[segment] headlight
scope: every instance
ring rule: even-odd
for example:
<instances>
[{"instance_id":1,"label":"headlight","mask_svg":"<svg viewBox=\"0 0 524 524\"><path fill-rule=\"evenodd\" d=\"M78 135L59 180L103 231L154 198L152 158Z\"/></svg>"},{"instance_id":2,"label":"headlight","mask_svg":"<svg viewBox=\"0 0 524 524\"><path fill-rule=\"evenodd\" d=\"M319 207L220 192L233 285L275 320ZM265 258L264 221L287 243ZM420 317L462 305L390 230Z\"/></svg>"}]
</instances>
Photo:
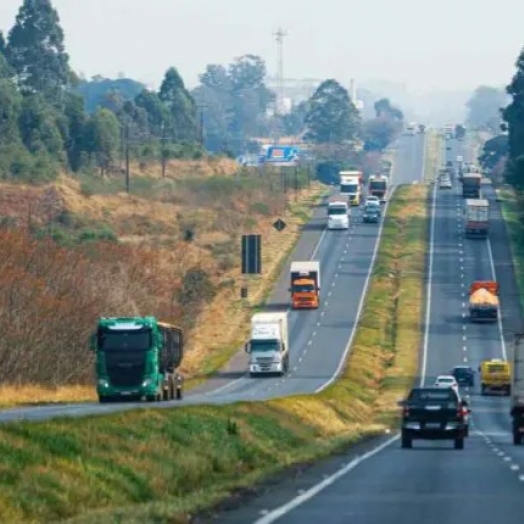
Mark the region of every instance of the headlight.
<instances>
[{"instance_id":1,"label":"headlight","mask_svg":"<svg viewBox=\"0 0 524 524\"><path fill-rule=\"evenodd\" d=\"M109 386L109 384L107 380L101 379L99 380L98 381L98 386L104 388Z\"/></svg>"},{"instance_id":2,"label":"headlight","mask_svg":"<svg viewBox=\"0 0 524 524\"><path fill-rule=\"evenodd\" d=\"M148 387L154 384L154 383L153 379L147 379L142 383L142 387Z\"/></svg>"}]
</instances>

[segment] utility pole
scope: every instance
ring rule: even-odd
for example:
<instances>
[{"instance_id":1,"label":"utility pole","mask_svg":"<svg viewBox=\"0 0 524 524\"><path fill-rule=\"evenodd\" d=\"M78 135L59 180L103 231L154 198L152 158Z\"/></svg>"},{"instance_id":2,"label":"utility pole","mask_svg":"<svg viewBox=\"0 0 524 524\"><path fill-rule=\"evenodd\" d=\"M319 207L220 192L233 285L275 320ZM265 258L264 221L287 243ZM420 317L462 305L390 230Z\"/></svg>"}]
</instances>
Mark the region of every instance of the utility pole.
<instances>
[{"instance_id":1,"label":"utility pole","mask_svg":"<svg viewBox=\"0 0 524 524\"><path fill-rule=\"evenodd\" d=\"M167 139L165 136L165 125L164 121L162 121L161 128L161 136L160 140L161 146L161 174L162 178L164 178L166 173L166 162L167 158L165 147L165 143Z\"/></svg>"},{"instance_id":2,"label":"utility pole","mask_svg":"<svg viewBox=\"0 0 524 524\"><path fill-rule=\"evenodd\" d=\"M125 181L126 193L129 194L130 190L130 163L129 140L129 123L126 118L125 127Z\"/></svg>"},{"instance_id":3,"label":"utility pole","mask_svg":"<svg viewBox=\"0 0 524 524\"><path fill-rule=\"evenodd\" d=\"M276 38L277 44L278 56L277 79L277 99L275 107L275 116L277 117L282 114L281 111L283 107L284 99L284 71L283 52L283 48L284 38L289 34L280 27L277 32L273 33ZM280 130L276 129L276 137L278 143L279 135L279 131Z\"/></svg>"},{"instance_id":4,"label":"utility pole","mask_svg":"<svg viewBox=\"0 0 524 524\"><path fill-rule=\"evenodd\" d=\"M199 130L200 136L199 136L201 148L202 147L203 149L204 145L204 109L208 107L209 106L202 104L198 105L200 117L199 118L200 123L199 126Z\"/></svg>"}]
</instances>

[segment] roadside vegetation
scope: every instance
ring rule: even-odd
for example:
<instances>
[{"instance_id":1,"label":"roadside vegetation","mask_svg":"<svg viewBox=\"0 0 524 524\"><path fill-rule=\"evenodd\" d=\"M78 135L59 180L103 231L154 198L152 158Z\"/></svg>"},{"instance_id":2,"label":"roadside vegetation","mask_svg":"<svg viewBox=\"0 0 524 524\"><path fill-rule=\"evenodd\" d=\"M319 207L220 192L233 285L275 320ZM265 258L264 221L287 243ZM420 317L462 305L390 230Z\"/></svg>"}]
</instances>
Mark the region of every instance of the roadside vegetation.
<instances>
[{"instance_id":1,"label":"roadside vegetation","mask_svg":"<svg viewBox=\"0 0 524 524\"><path fill-rule=\"evenodd\" d=\"M241 403L222 407L200 406L170 410L142 410L107 416L28 423L19 422L0 426L0 445L3 458L0 479L0 514L3 520L13 522L48 522L69 519L73 523L101 523L190 522L190 515L210 507L229 496L249 492L258 481L289 466L307 463L354 443L364 436L381 434L394 428L397 414L396 401L409 389L417 373L424 276L427 223L426 213L427 185L400 187L391 201L377 261L357 335L341 379L318 395L300 396L260 403Z\"/></svg>"},{"instance_id":2,"label":"roadside vegetation","mask_svg":"<svg viewBox=\"0 0 524 524\"><path fill-rule=\"evenodd\" d=\"M238 348L244 336L250 309L265 297L283 260L295 243L303 224L308 218L326 187L309 179L305 169L298 171L296 201L294 191L288 189L286 212L280 172L268 170L261 176L257 170L227 170L228 165L199 162L189 175L178 166L165 178L143 177L129 196L114 190L115 178L107 176L86 197L80 181L63 175L55 182L41 188L1 185L0 201L4 223L0 230L0 238L3 248L0 254L0 328L3 334L0 344L0 354L3 364L0 374L0 405L91 400L95 399L92 355L87 348L87 339L99 316L152 314L167 321L182 325L187 331L188 351L182 371L190 379L202 379L225 363ZM243 232L262 234L263 275L240 279L240 236ZM287 226L283 232L276 232L271 225L279 215L285 219ZM249 299L240 299L240 287L244 283L249 287ZM52 198L53 208L44 205ZM29 217L24 212L27 208L33 211ZM295 182L294 174L286 173Z\"/></svg>"},{"instance_id":3,"label":"roadside vegetation","mask_svg":"<svg viewBox=\"0 0 524 524\"><path fill-rule=\"evenodd\" d=\"M438 171L443 165L443 140L441 134L434 132L428 132L426 135L426 149L424 171L424 178L426 182L430 182L434 180L438 177Z\"/></svg>"},{"instance_id":4,"label":"roadside vegetation","mask_svg":"<svg viewBox=\"0 0 524 524\"><path fill-rule=\"evenodd\" d=\"M519 193L507 186L496 190L501 206L503 216L507 229L510 241L513 263L518 284L521 306L524 307L524 210L524 201L519 197Z\"/></svg>"}]
</instances>

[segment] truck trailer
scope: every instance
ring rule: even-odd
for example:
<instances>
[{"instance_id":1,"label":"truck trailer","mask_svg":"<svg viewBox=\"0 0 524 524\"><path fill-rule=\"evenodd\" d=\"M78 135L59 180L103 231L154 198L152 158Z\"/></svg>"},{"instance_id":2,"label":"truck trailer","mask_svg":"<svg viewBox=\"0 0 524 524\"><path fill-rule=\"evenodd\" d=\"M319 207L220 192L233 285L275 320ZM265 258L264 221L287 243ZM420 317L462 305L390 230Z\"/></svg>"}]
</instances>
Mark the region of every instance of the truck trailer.
<instances>
[{"instance_id":1,"label":"truck trailer","mask_svg":"<svg viewBox=\"0 0 524 524\"><path fill-rule=\"evenodd\" d=\"M489 229L489 201L485 199L466 199L465 206L465 216L466 220L465 231L466 238L487 238Z\"/></svg>"},{"instance_id":2,"label":"truck trailer","mask_svg":"<svg viewBox=\"0 0 524 524\"><path fill-rule=\"evenodd\" d=\"M469 309L471 322L495 322L498 320L500 303L499 302L498 291L499 287L497 282L493 281L477 281L470 285Z\"/></svg>"},{"instance_id":3,"label":"truck trailer","mask_svg":"<svg viewBox=\"0 0 524 524\"><path fill-rule=\"evenodd\" d=\"M291 307L294 309L311 309L318 308L320 304L320 261L296 261L291 263L290 274L290 286L289 290L291 294Z\"/></svg>"},{"instance_id":4,"label":"truck trailer","mask_svg":"<svg viewBox=\"0 0 524 524\"><path fill-rule=\"evenodd\" d=\"M252 377L261 374L274 374L283 375L287 373L289 369L289 349L288 316L288 312L262 312L254 314L251 320L251 334L249 342L246 344L245 349L250 356L249 367L249 372Z\"/></svg>"},{"instance_id":5,"label":"truck trailer","mask_svg":"<svg viewBox=\"0 0 524 524\"><path fill-rule=\"evenodd\" d=\"M478 199L480 198L481 182L481 174L477 173L467 172L462 175L462 194L463 198Z\"/></svg>"},{"instance_id":6,"label":"truck trailer","mask_svg":"<svg viewBox=\"0 0 524 524\"><path fill-rule=\"evenodd\" d=\"M90 349L96 354L95 369L97 394L101 403L122 399L135 400L145 399L150 402L164 400L181 399L183 394L183 377L177 370L182 362L184 351L184 334L181 328L158 320L154 317L103 317L98 320L96 331L90 336Z\"/></svg>"},{"instance_id":7,"label":"truck trailer","mask_svg":"<svg viewBox=\"0 0 524 524\"><path fill-rule=\"evenodd\" d=\"M381 203L385 203L387 198L388 184L388 177L384 175L371 175L368 180L368 194L373 196L377 196Z\"/></svg>"},{"instance_id":8,"label":"truck trailer","mask_svg":"<svg viewBox=\"0 0 524 524\"><path fill-rule=\"evenodd\" d=\"M363 175L362 171L356 170L352 170L348 171L343 171L339 172L340 182L340 194L349 198L349 201L352 206L359 206L361 201L362 195Z\"/></svg>"}]
</instances>

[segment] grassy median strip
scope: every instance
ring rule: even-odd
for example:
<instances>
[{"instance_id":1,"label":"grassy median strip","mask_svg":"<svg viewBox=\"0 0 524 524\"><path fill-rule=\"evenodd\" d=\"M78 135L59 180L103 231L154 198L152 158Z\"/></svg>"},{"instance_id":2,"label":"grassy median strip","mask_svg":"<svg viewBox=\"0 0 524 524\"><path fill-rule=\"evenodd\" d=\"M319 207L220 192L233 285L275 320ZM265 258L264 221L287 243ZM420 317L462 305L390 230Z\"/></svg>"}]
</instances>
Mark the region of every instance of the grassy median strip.
<instances>
[{"instance_id":1,"label":"grassy median strip","mask_svg":"<svg viewBox=\"0 0 524 524\"><path fill-rule=\"evenodd\" d=\"M443 163L443 138L437 131L429 131L426 135L426 148L424 172L424 178L427 183L438 178L438 171Z\"/></svg>"},{"instance_id":2,"label":"grassy median strip","mask_svg":"<svg viewBox=\"0 0 524 524\"><path fill-rule=\"evenodd\" d=\"M397 412L396 401L411 385L416 372L420 337L427 225L426 213L427 185L400 186L392 199L384 227L383 238L358 331L342 378L319 395L300 396L259 403L240 403L228 406L199 406L168 410L141 410L114 415L31 423L16 422L0 427L0 522L53 522L66 520L72 523L189 523L189 516L231 496L240 496L265 477L294 465L303 465L345 447L367 435L383 433L392 427Z\"/></svg>"}]
</instances>

